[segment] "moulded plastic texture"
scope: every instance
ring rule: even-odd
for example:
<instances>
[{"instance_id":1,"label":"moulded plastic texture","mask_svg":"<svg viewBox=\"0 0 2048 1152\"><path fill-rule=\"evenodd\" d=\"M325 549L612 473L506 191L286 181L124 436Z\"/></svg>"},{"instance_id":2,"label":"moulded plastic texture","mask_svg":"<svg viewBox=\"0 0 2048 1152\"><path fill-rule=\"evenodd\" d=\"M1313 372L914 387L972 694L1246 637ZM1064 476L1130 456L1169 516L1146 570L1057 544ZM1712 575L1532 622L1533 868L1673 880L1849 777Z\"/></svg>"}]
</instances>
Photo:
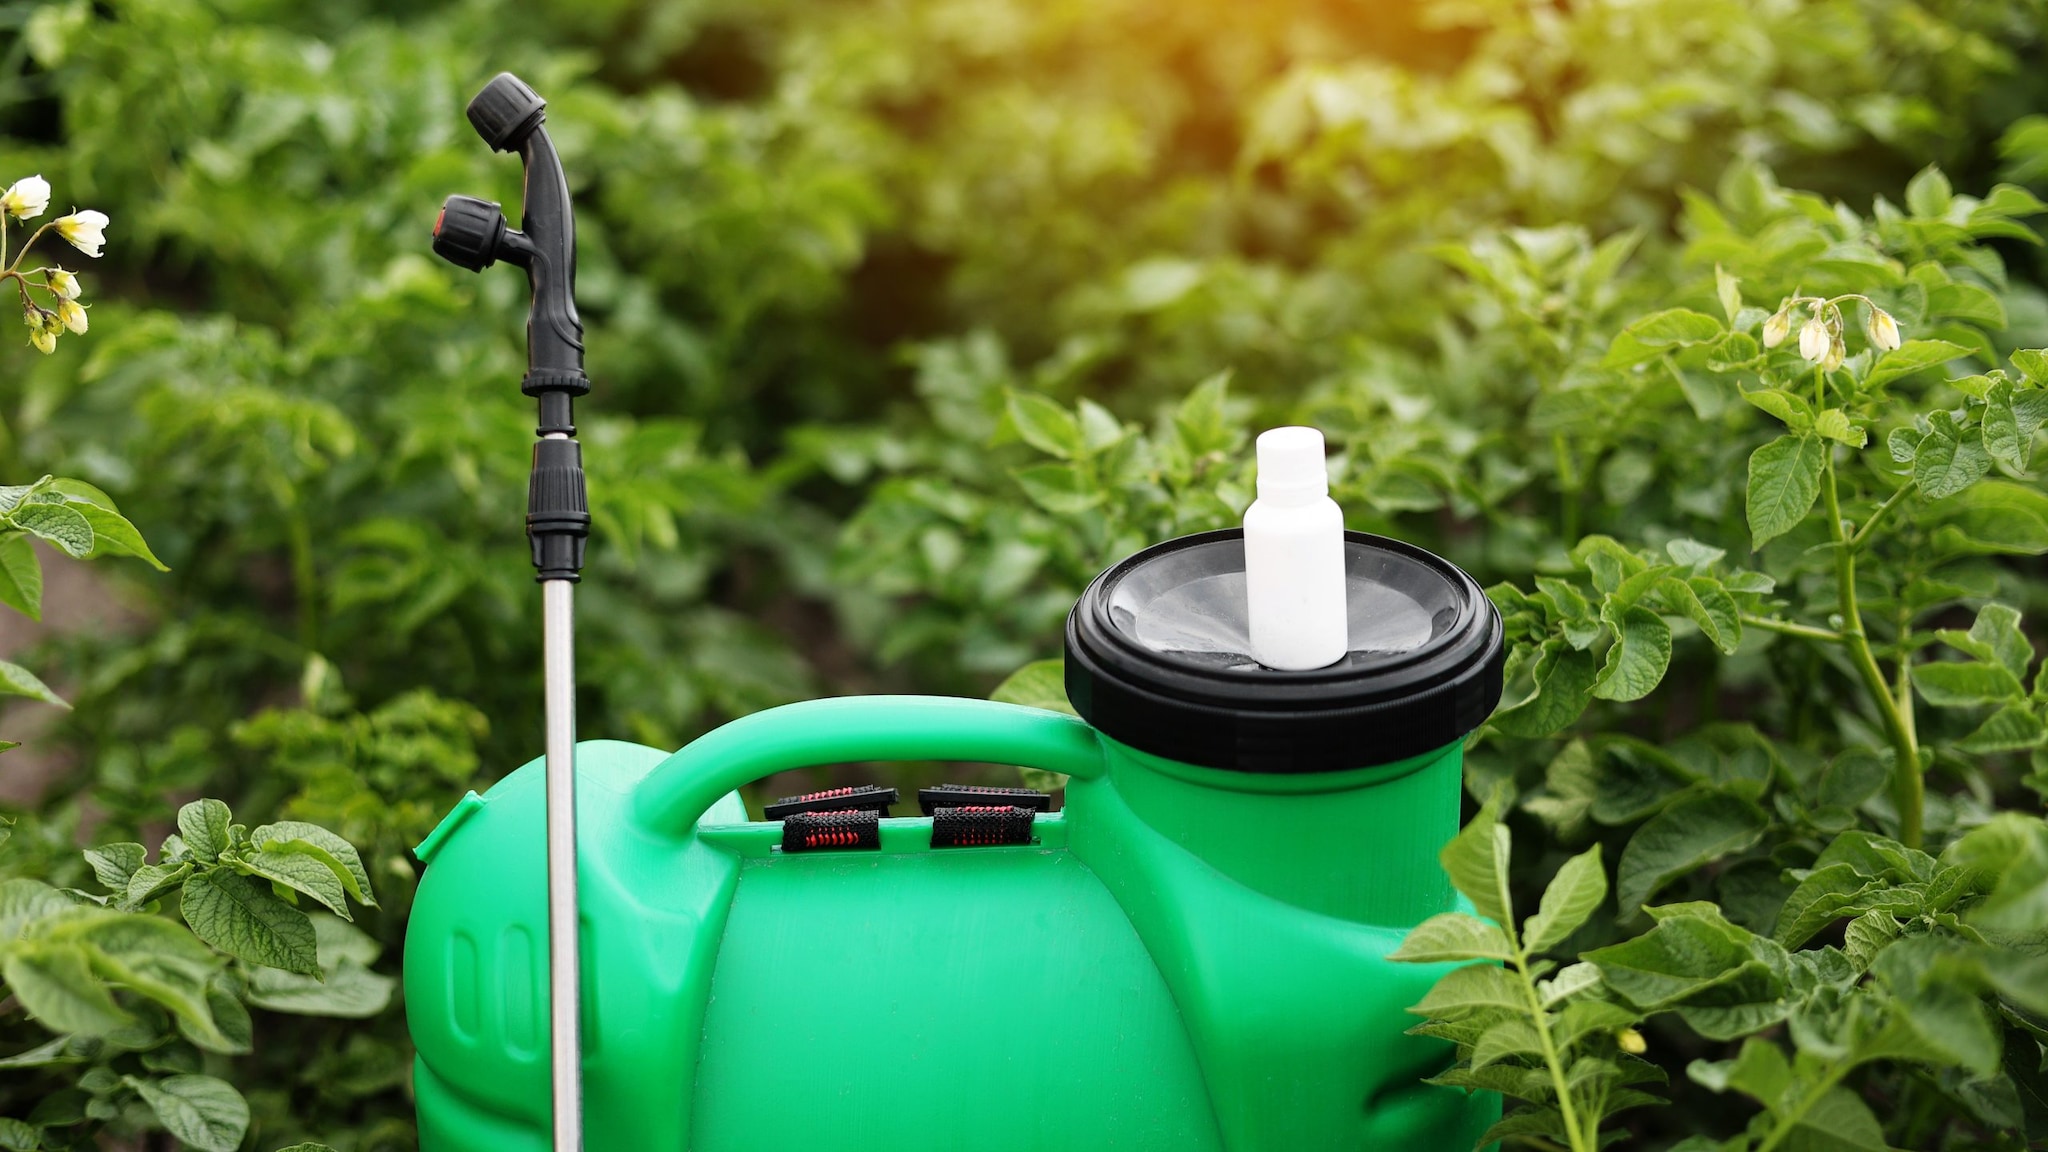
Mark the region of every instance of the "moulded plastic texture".
<instances>
[{"instance_id":1,"label":"moulded plastic texture","mask_svg":"<svg viewBox=\"0 0 2048 1152\"><path fill-rule=\"evenodd\" d=\"M587 1147L594 1152L1050 1152L1099 1149L1256 1152L1353 1149L1464 1152L1500 1114L1499 1098L1421 1084L1453 1059L1447 1044L1405 1034L1415 1004L1444 968L1388 962L1408 928L1455 903L1434 856L1459 821L1461 751L1456 743L1402 763L1310 776L1265 776L1191 767L1133 751L1066 715L981 701L876 696L794 704L731 723L674 754L604 740L579 745ZM429 860L406 937L405 982L424 1152L546 1152L548 1124L542 768L535 760L460 807L422 849ZM880 851L780 853L778 823L748 823L734 789L777 770L835 762L929 759L1007 762L1070 774L1065 809L1037 817L1034 844L931 851L929 819L882 820Z\"/></svg>"}]
</instances>

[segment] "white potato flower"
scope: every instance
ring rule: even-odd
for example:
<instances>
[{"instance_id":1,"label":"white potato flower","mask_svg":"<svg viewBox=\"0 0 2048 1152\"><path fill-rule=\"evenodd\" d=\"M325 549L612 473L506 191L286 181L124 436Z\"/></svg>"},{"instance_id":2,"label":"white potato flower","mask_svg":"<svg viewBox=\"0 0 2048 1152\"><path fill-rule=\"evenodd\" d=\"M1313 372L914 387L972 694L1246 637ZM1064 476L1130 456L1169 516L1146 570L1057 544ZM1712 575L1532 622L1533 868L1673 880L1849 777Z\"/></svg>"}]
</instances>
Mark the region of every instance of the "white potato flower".
<instances>
[{"instance_id":1,"label":"white potato flower","mask_svg":"<svg viewBox=\"0 0 2048 1152\"><path fill-rule=\"evenodd\" d=\"M46 210L51 196L51 188L48 182L38 174L14 182L0 197L0 209L17 219L30 219L40 215Z\"/></svg>"},{"instance_id":2,"label":"white potato flower","mask_svg":"<svg viewBox=\"0 0 2048 1152\"><path fill-rule=\"evenodd\" d=\"M1799 346L1802 357L1808 361L1818 363L1825 359L1832 343L1831 337L1824 322L1819 315L1815 315L1802 326L1799 339Z\"/></svg>"},{"instance_id":3,"label":"white potato flower","mask_svg":"<svg viewBox=\"0 0 2048 1152\"><path fill-rule=\"evenodd\" d=\"M1789 309L1778 312L1767 319L1762 330L1763 343L1766 348L1774 348L1783 343L1789 334L1791 317Z\"/></svg>"},{"instance_id":4,"label":"white potato flower","mask_svg":"<svg viewBox=\"0 0 2048 1152\"><path fill-rule=\"evenodd\" d=\"M110 221L107 215L96 210L87 209L75 212L58 219L54 225L59 234L74 246L88 255L96 258L100 256L105 239L104 231Z\"/></svg>"},{"instance_id":5,"label":"white potato flower","mask_svg":"<svg viewBox=\"0 0 2048 1152\"><path fill-rule=\"evenodd\" d=\"M1884 310L1873 308L1867 324L1867 334L1872 345L1880 350L1887 351L1898 349L1901 345L1901 337L1899 329L1893 317Z\"/></svg>"},{"instance_id":6,"label":"white potato flower","mask_svg":"<svg viewBox=\"0 0 2048 1152\"><path fill-rule=\"evenodd\" d=\"M88 328L87 310L74 299L59 299L55 312L56 319L74 334L85 334Z\"/></svg>"}]
</instances>

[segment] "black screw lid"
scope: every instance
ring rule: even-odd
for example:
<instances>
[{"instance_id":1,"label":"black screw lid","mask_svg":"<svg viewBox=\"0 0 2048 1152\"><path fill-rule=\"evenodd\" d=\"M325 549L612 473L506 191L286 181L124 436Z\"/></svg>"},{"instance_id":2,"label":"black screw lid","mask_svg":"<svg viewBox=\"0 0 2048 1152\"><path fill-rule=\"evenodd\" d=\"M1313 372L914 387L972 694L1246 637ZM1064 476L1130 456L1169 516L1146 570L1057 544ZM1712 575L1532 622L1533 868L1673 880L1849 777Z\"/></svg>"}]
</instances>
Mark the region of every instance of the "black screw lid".
<instances>
[{"instance_id":1,"label":"black screw lid","mask_svg":"<svg viewBox=\"0 0 2048 1152\"><path fill-rule=\"evenodd\" d=\"M546 101L512 73L504 72L493 78L467 106L467 115L474 128L486 143L496 151L509 152L516 150L543 118Z\"/></svg>"},{"instance_id":2,"label":"black screw lid","mask_svg":"<svg viewBox=\"0 0 2048 1152\"><path fill-rule=\"evenodd\" d=\"M1065 688L1076 711L1102 732L1141 751L1200 766L1266 773L1333 771L1388 763L1423 753L1462 738L1486 719L1501 698L1504 650L1500 616L1472 578L1454 565L1410 544L1357 532L1345 533L1350 651L1332 666L1306 671L1276 671L1259 665L1249 654L1242 531L1234 529L1188 536L1150 547L1107 570L1088 587L1067 619Z\"/></svg>"},{"instance_id":3,"label":"black screw lid","mask_svg":"<svg viewBox=\"0 0 2048 1152\"><path fill-rule=\"evenodd\" d=\"M462 195L453 195L446 200L434 227L433 248L436 253L450 262L473 271L480 271L495 262L497 244L504 230L504 219L500 204Z\"/></svg>"}]
</instances>

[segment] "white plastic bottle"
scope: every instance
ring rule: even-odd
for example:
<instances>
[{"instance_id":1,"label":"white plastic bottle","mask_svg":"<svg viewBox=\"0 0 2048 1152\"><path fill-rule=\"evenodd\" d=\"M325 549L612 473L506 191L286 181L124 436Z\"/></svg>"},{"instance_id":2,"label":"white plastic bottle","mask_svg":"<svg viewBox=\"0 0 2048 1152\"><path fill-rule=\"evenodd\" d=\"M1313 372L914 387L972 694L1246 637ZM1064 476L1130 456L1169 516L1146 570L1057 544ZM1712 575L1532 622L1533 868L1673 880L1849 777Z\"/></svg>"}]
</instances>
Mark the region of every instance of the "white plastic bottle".
<instances>
[{"instance_id":1,"label":"white plastic bottle","mask_svg":"<svg viewBox=\"0 0 2048 1152\"><path fill-rule=\"evenodd\" d=\"M1342 510L1329 496L1324 439L1319 430L1307 427L1284 427L1263 432L1257 439L1257 497L1244 517L1245 567L1251 654L1261 665L1278 670L1306 670L1327 666L1342 658L1348 650L1344 532Z\"/></svg>"}]
</instances>

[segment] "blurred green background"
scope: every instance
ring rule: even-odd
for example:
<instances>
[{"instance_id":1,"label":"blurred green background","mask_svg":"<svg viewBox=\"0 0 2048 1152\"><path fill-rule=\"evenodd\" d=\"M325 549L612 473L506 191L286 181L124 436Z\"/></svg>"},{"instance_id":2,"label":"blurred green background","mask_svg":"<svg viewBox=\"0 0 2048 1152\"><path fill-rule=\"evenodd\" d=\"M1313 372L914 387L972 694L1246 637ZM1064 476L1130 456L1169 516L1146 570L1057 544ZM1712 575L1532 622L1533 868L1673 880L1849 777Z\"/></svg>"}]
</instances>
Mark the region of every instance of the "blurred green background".
<instances>
[{"instance_id":1,"label":"blurred green background","mask_svg":"<svg viewBox=\"0 0 2048 1152\"><path fill-rule=\"evenodd\" d=\"M81 826L126 835L203 790L243 809L328 821L375 860L395 941L411 872L404 853L453 800L539 750L539 611L521 532L532 406L519 394L526 287L509 271L475 277L433 259L427 231L450 192L518 203L519 165L482 147L461 109L491 73L512 69L545 94L577 203L592 396L579 408L597 522L579 608L583 732L673 747L723 720L795 698L886 689L982 694L1025 662L1058 654L1060 620L1089 576L1144 543L1233 521L1248 497L1248 434L1287 420L1326 428L1352 526L1414 538L1495 579L1523 574L1584 532L1661 516L1657 447L1615 396L1568 417L1545 405L1569 356L1699 274L1678 262L1687 205L1775 180L1868 207L1933 162L1974 193L2001 178L2048 188L2044 0L1414 0L405 0L83 0L0 4L0 178L43 173L61 201L111 215L107 256L83 268L93 329L41 357L19 332L0 339L0 471L19 483L51 471L104 487L170 566L53 564L50 623L7 637L76 707L19 706L7 719L35 742L0 761L0 796L34 816L10 851L45 852L60 881ZM352 1150L410 1147L402 1027L390 1017L260 1049L247 1089L273 1137L304 1130ZM2005 347L2048 343L2039 257L2009 240ZM1578 277L1474 288L1475 270L1508 249ZM1074 416L1043 422L1018 394L1055 399Z\"/></svg>"}]
</instances>

